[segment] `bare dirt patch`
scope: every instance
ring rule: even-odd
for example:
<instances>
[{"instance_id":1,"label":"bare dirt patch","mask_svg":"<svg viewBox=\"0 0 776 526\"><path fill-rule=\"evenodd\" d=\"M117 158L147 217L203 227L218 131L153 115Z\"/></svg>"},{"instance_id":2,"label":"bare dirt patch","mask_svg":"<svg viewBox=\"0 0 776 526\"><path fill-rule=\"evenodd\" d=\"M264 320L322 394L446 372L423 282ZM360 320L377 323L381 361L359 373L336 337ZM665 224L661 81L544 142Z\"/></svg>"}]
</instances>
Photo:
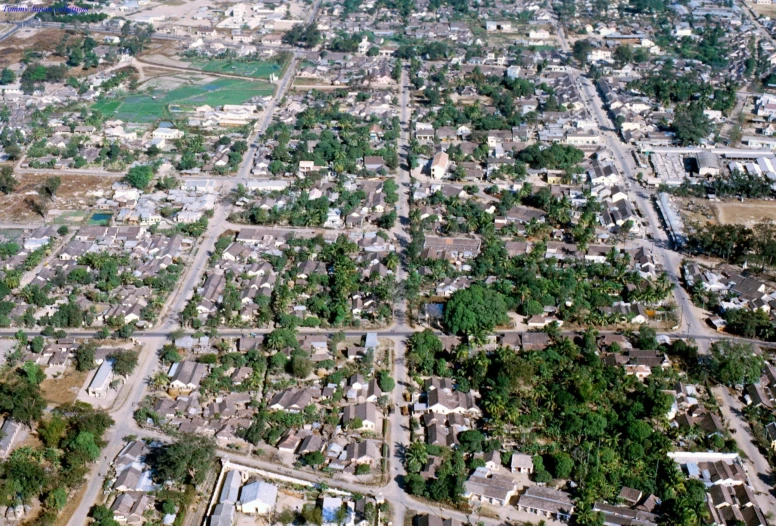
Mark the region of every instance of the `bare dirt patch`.
<instances>
[{"instance_id":1,"label":"bare dirt patch","mask_svg":"<svg viewBox=\"0 0 776 526\"><path fill-rule=\"evenodd\" d=\"M686 223L693 223L703 225L709 223L717 223L717 215L716 210L712 209L712 203L704 199L694 198L687 198L675 197L678 206Z\"/></svg>"},{"instance_id":2,"label":"bare dirt patch","mask_svg":"<svg viewBox=\"0 0 776 526\"><path fill-rule=\"evenodd\" d=\"M60 174L61 184L55 201L48 203L50 209L69 211L80 210L86 210L94 204L97 198L89 193L99 191L106 191L124 174L118 174L114 177L110 176L92 176ZM51 174L17 174L19 184L15 192L8 195L0 194L0 222L12 223L39 222L42 218L34 212L28 200L38 198L37 189Z\"/></svg>"},{"instance_id":3,"label":"bare dirt patch","mask_svg":"<svg viewBox=\"0 0 776 526\"><path fill-rule=\"evenodd\" d=\"M768 221L776 221L776 202L757 200L759 201L737 202L732 202L714 203L712 206L717 220L722 224L736 224L749 226Z\"/></svg>"},{"instance_id":4,"label":"bare dirt patch","mask_svg":"<svg viewBox=\"0 0 776 526\"><path fill-rule=\"evenodd\" d=\"M88 372L80 372L73 369L68 369L63 374L56 378L47 378L41 384L42 395L48 402L57 405L68 403L75 401L79 391L83 385L88 375Z\"/></svg>"},{"instance_id":5,"label":"bare dirt patch","mask_svg":"<svg viewBox=\"0 0 776 526\"><path fill-rule=\"evenodd\" d=\"M54 49L61 40L66 31L48 28L44 30L36 29L22 29L7 39L3 41L2 50L0 50L0 66L6 67L19 62L27 50L42 52L49 52Z\"/></svg>"},{"instance_id":6,"label":"bare dirt patch","mask_svg":"<svg viewBox=\"0 0 776 526\"><path fill-rule=\"evenodd\" d=\"M776 17L776 5L770 4L772 5L763 4L759 5L752 2L747 2L747 6L751 8L758 16L764 16L772 18Z\"/></svg>"}]
</instances>

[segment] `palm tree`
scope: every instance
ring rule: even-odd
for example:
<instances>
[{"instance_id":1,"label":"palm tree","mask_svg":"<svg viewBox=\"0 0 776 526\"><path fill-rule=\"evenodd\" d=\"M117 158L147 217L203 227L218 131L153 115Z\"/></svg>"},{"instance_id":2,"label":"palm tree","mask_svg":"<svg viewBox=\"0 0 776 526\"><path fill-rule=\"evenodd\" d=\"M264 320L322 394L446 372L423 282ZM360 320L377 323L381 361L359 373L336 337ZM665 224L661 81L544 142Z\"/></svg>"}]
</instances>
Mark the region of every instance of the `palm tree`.
<instances>
[{"instance_id":1,"label":"palm tree","mask_svg":"<svg viewBox=\"0 0 776 526\"><path fill-rule=\"evenodd\" d=\"M415 441L411 443L405 450L405 465L408 466L412 465L421 469L426 465L428 458L427 450L424 443Z\"/></svg>"},{"instance_id":2,"label":"palm tree","mask_svg":"<svg viewBox=\"0 0 776 526\"><path fill-rule=\"evenodd\" d=\"M149 387L155 390L161 390L165 388L170 383L170 378L163 372L159 371L150 379L149 383Z\"/></svg>"}]
</instances>

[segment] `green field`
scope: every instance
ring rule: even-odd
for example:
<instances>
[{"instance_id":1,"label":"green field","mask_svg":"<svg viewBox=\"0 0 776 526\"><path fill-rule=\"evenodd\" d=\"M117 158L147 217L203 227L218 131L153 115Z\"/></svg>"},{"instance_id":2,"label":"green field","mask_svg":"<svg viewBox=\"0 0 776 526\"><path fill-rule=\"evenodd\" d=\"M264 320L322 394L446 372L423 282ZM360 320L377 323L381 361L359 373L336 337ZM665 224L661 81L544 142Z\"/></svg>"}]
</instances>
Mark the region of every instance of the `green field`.
<instances>
[{"instance_id":1,"label":"green field","mask_svg":"<svg viewBox=\"0 0 776 526\"><path fill-rule=\"evenodd\" d=\"M234 79L219 79L208 84L183 86L167 91L158 91L151 94L131 95L122 98L99 101L91 107L100 111L107 117L120 119L129 122L145 123L165 118L170 118L169 105L175 105L189 107L202 105L219 106L226 104L240 104L256 96L262 96L274 93L274 85L267 83Z\"/></svg>"},{"instance_id":2,"label":"green field","mask_svg":"<svg viewBox=\"0 0 776 526\"><path fill-rule=\"evenodd\" d=\"M215 59L211 60L197 60L191 63L191 67L202 70L204 72L227 74L256 78L267 78L273 73L280 75L281 66L274 62L254 61L240 61L225 59Z\"/></svg>"}]
</instances>

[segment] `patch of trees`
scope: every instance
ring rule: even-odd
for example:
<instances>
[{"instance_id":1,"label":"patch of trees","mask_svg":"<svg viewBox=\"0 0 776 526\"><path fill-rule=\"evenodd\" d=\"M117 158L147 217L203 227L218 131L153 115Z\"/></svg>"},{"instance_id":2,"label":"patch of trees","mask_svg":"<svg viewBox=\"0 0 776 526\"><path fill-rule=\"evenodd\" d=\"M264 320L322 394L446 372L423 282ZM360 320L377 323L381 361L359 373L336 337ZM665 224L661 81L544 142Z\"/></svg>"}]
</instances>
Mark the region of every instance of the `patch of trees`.
<instances>
[{"instance_id":1,"label":"patch of trees","mask_svg":"<svg viewBox=\"0 0 776 526\"><path fill-rule=\"evenodd\" d=\"M725 30L720 26L704 27L700 39L689 37L682 37L677 46L677 51L682 58L698 60L716 69L724 68L728 63L729 50L724 40L727 34Z\"/></svg>"},{"instance_id":2,"label":"patch of trees","mask_svg":"<svg viewBox=\"0 0 776 526\"><path fill-rule=\"evenodd\" d=\"M769 223L760 223L751 228L741 225L718 225L714 224L698 225L693 225L688 238L687 248L691 253L708 255L720 258L732 263L758 262L764 267L769 267L773 264L776 252L776 227Z\"/></svg>"},{"instance_id":3,"label":"patch of trees","mask_svg":"<svg viewBox=\"0 0 776 526\"><path fill-rule=\"evenodd\" d=\"M348 34L341 32L328 44L327 49L336 52L349 53L353 53L357 51L358 47L364 36L368 36L368 33L364 32L359 32Z\"/></svg>"},{"instance_id":4,"label":"patch of trees","mask_svg":"<svg viewBox=\"0 0 776 526\"><path fill-rule=\"evenodd\" d=\"M150 23L133 23L127 19L121 29L121 34L119 46L132 56L137 55L142 52L150 41L151 37L155 31L153 27Z\"/></svg>"},{"instance_id":5,"label":"patch of trees","mask_svg":"<svg viewBox=\"0 0 776 526\"><path fill-rule=\"evenodd\" d=\"M49 9L37 13L37 18L46 22L58 22L67 24L82 23L90 24L91 23L101 22L109 17L104 13L89 12L92 6L78 2L71 4L64 2L58 2L51 5ZM76 12L69 9L74 5L85 10L82 12Z\"/></svg>"},{"instance_id":6,"label":"patch of trees","mask_svg":"<svg viewBox=\"0 0 776 526\"><path fill-rule=\"evenodd\" d=\"M196 485L202 483L215 464L215 443L211 438L193 433L184 433L179 436L175 442L155 448L149 456L148 463L154 471L155 476L160 483L169 481L179 486L188 485Z\"/></svg>"},{"instance_id":7,"label":"patch of trees","mask_svg":"<svg viewBox=\"0 0 776 526\"><path fill-rule=\"evenodd\" d=\"M316 47L322 40L322 34L315 23L305 26L301 24L297 24L284 34L282 38L283 43L289 45L310 48Z\"/></svg>"},{"instance_id":8,"label":"patch of trees","mask_svg":"<svg viewBox=\"0 0 776 526\"><path fill-rule=\"evenodd\" d=\"M729 308L724 311L722 315L726 323L725 331L730 333L748 338L754 338L767 341L772 341L776 340L776 328L767 313L760 309L755 310Z\"/></svg>"},{"instance_id":9,"label":"patch of trees","mask_svg":"<svg viewBox=\"0 0 776 526\"><path fill-rule=\"evenodd\" d=\"M676 75L673 62L668 60L661 71L632 82L628 84L628 89L643 93L663 104L674 103L684 103L695 100L705 109L719 110L727 114L735 105L738 86L735 82L728 80L720 87L715 87L696 76L682 75Z\"/></svg>"},{"instance_id":10,"label":"patch of trees","mask_svg":"<svg viewBox=\"0 0 776 526\"><path fill-rule=\"evenodd\" d=\"M574 146L555 143L548 147L543 148L540 144L536 143L522 150L518 154L517 159L528 164L531 168L538 169L544 168L553 170L560 169L569 169L580 163L584 158L584 153Z\"/></svg>"},{"instance_id":11,"label":"patch of trees","mask_svg":"<svg viewBox=\"0 0 776 526\"><path fill-rule=\"evenodd\" d=\"M107 413L82 402L76 402L58 407L42 418L42 409L37 418L39 422L37 430L42 446L35 448L27 446L14 450L8 459L0 465L0 503L5 506L14 506L20 504L32 504L36 499L42 503L42 509L36 524L53 524L59 511L67 504L70 491L82 484L91 463L99 458L101 449L106 445L103 439L105 431L114 423Z\"/></svg>"},{"instance_id":12,"label":"patch of trees","mask_svg":"<svg viewBox=\"0 0 776 526\"><path fill-rule=\"evenodd\" d=\"M680 145L685 146L699 144L701 140L709 136L712 131L712 125L710 121L703 112L704 108L698 104L691 104L678 107L670 128L674 133Z\"/></svg>"},{"instance_id":13,"label":"patch of trees","mask_svg":"<svg viewBox=\"0 0 776 526\"><path fill-rule=\"evenodd\" d=\"M59 65L45 66L39 63L32 63L27 66L22 75L21 80L21 89L26 94L32 94L36 89L40 89L43 83L53 83L62 82L68 69L67 65Z\"/></svg>"},{"instance_id":14,"label":"patch of trees","mask_svg":"<svg viewBox=\"0 0 776 526\"><path fill-rule=\"evenodd\" d=\"M147 188L154 176L154 170L152 165L140 165L130 168L125 179L132 187L143 190Z\"/></svg>"},{"instance_id":15,"label":"patch of trees","mask_svg":"<svg viewBox=\"0 0 776 526\"><path fill-rule=\"evenodd\" d=\"M665 454L674 448L672 441L655 426L672 404L664 390L671 381L652 376L644 384L617 367L605 365L598 356L595 333L588 333L579 345L559 335L547 350L518 354L511 349L472 353L455 349L451 354L449 366L458 390L478 389L482 396L480 404L485 416L483 430L459 434L460 449L453 451L417 442L409 445L406 454L408 492L440 501L457 502L462 491L461 479L478 465L475 454L493 447L500 449L497 439L504 435L517 438L519 450L534 455L537 482L548 482L553 478L570 478L579 485L578 506L583 514L598 499L614 499L622 484L662 497L668 517L677 517L685 505L700 508L704 499L695 495L695 487ZM429 355L442 350L432 333L412 335L408 357L421 365L425 359L417 359L422 349ZM436 478L426 481L419 475L429 456L442 456L442 467ZM509 462L508 455L502 455L502 461Z\"/></svg>"},{"instance_id":16,"label":"patch of trees","mask_svg":"<svg viewBox=\"0 0 776 526\"><path fill-rule=\"evenodd\" d=\"M489 288L479 285L473 285L467 288L456 291L445 306L444 315L445 326L454 334L465 335L469 337L480 337L490 332L498 325L502 325L509 322L507 314L507 304L503 295Z\"/></svg>"},{"instance_id":17,"label":"patch of trees","mask_svg":"<svg viewBox=\"0 0 776 526\"><path fill-rule=\"evenodd\" d=\"M762 356L756 353L751 345L730 340L723 340L718 342L714 342L711 347L712 358L710 364L711 375L717 382L730 387L758 382L762 374L764 363Z\"/></svg>"},{"instance_id":18,"label":"patch of trees","mask_svg":"<svg viewBox=\"0 0 776 526\"><path fill-rule=\"evenodd\" d=\"M761 176L738 170L733 170L729 176L718 176L707 182L700 184L692 184L686 179L678 186L661 186L660 190L683 197L690 196L705 198L710 193L722 198L737 197L756 199L770 196L772 192L769 182Z\"/></svg>"}]
</instances>

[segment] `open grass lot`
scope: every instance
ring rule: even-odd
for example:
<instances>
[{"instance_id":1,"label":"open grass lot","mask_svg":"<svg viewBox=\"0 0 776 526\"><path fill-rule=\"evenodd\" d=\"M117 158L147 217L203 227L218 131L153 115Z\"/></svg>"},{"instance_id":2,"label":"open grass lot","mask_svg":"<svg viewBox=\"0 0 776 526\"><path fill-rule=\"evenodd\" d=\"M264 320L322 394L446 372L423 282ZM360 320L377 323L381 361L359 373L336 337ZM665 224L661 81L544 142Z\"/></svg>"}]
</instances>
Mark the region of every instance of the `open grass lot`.
<instances>
[{"instance_id":1,"label":"open grass lot","mask_svg":"<svg viewBox=\"0 0 776 526\"><path fill-rule=\"evenodd\" d=\"M273 62L255 61L248 62L224 59L216 59L212 60L198 60L191 63L191 67L202 70L204 72L229 74L257 78L267 78L273 73L280 75L281 66Z\"/></svg>"},{"instance_id":2,"label":"open grass lot","mask_svg":"<svg viewBox=\"0 0 776 526\"><path fill-rule=\"evenodd\" d=\"M232 79L219 79L206 84L181 86L166 92L159 91L149 95L130 95L123 98L100 101L94 104L93 108L101 111L104 115L114 117L130 122L146 123L165 118L170 118L170 105L176 105L184 108L202 105L219 106L226 104L240 104L253 97L268 95L274 93L274 85L262 82Z\"/></svg>"}]
</instances>

